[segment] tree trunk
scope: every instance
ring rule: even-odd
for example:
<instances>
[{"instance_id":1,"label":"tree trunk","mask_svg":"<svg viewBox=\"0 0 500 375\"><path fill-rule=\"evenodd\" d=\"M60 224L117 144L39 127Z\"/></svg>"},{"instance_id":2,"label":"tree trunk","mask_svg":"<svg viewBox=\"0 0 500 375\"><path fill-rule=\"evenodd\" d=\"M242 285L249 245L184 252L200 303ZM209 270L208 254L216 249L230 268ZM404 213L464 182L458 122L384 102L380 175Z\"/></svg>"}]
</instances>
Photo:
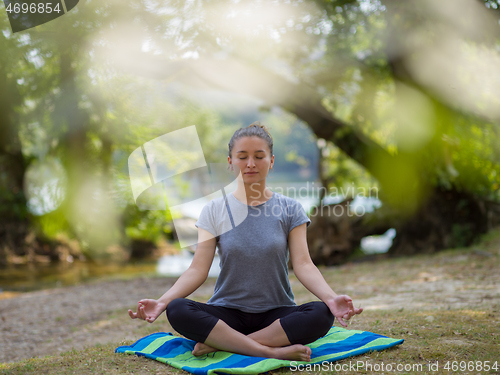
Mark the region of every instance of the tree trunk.
<instances>
[{"instance_id":1,"label":"tree trunk","mask_svg":"<svg viewBox=\"0 0 500 375\"><path fill-rule=\"evenodd\" d=\"M389 228L395 228L397 233L392 245L388 252L391 256L414 255L424 253L431 253L450 248L469 246L481 235L493 228L500 225L500 203L481 199L466 192L460 192L455 189L448 190L436 189L415 214L402 221L402 216L399 212L383 207L362 217L350 214L347 208L351 200L347 200L338 204L326 205L313 208L310 215L311 223L308 229L308 245L311 256L315 264L334 265L344 263L354 251L360 247L361 239L366 236L384 234Z\"/></svg>"},{"instance_id":2,"label":"tree trunk","mask_svg":"<svg viewBox=\"0 0 500 375\"><path fill-rule=\"evenodd\" d=\"M307 241L310 254L312 259L315 264L334 265L344 263L349 257L360 245L361 239L369 235L382 234L392 227L394 224L390 215L383 214L386 211L377 211L359 216L349 210L349 206L353 199L348 199L337 204L323 205L313 208L310 215L311 223L308 229Z\"/></svg>"},{"instance_id":3,"label":"tree trunk","mask_svg":"<svg viewBox=\"0 0 500 375\"><path fill-rule=\"evenodd\" d=\"M437 188L415 214L396 227L397 235L389 251L390 255L411 255L423 253L431 253L441 250L451 248L469 246L481 235L485 233L490 229L500 224L500 206L499 202L493 202L478 198L467 192L460 192L455 189L445 190Z\"/></svg>"},{"instance_id":4,"label":"tree trunk","mask_svg":"<svg viewBox=\"0 0 500 375\"><path fill-rule=\"evenodd\" d=\"M0 266L5 265L8 255L17 255L24 250L24 240L28 232L28 220L26 206L26 200L23 189L24 175L26 167L17 130L18 118L15 109L23 103L17 87L17 77L8 74L7 62L0 58Z\"/></svg>"}]
</instances>

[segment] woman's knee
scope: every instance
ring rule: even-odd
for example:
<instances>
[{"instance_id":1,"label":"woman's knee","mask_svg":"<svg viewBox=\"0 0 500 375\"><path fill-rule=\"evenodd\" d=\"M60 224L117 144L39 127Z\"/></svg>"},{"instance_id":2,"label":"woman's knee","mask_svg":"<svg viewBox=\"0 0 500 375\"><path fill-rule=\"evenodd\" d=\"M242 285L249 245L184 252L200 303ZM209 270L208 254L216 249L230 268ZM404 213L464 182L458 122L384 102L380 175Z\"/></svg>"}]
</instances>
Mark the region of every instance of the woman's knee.
<instances>
[{"instance_id":1,"label":"woman's knee","mask_svg":"<svg viewBox=\"0 0 500 375\"><path fill-rule=\"evenodd\" d=\"M325 336L333 325L334 317L327 305L320 301L316 301L300 305L300 314L292 314L281 319L280 321L284 330L292 344L307 344L312 342L321 337Z\"/></svg>"},{"instance_id":2,"label":"woman's knee","mask_svg":"<svg viewBox=\"0 0 500 375\"><path fill-rule=\"evenodd\" d=\"M192 340L199 342L204 342L219 319L205 311L204 304L184 298L177 298L169 303L166 310L166 314L170 324L177 332Z\"/></svg>"},{"instance_id":3,"label":"woman's knee","mask_svg":"<svg viewBox=\"0 0 500 375\"><path fill-rule=\"evenodd\" d=\"M327 305L323 302L319 301L314 301L316 302L312 302L313 306L314 318L313 320L316 327L321 330L326 334L332 326L334 321L334 316L331 312Z\"/></svg>"},{"instance_id":4,"label":"woman's knee","mask_svg":"<svg viewBox=\"0 0 500 375\"><path fill-rule=\"evenodd\" d=\"M186 310L188 307L189 300L182 298L178 298L171 301L168 305L166 310L166 314L169 321L172 326L176 325L176 323L180 321L184 318L186 314Z\"/></svg>"}]
</instances>

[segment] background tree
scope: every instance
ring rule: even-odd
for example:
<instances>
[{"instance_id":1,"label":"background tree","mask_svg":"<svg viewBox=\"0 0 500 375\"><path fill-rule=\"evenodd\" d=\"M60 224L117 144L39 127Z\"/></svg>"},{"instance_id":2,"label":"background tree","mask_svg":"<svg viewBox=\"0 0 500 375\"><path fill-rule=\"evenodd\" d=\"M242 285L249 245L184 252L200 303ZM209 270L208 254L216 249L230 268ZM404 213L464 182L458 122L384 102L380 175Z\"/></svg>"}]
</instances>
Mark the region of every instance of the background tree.
<instances>
[{"instance_id":1,"label":"background tree","mask_svg":"<svg viewBox=\"0 0 500 375\"><path fill-rule=\"evenodd\" d=\"M3 240L3 246L0 246L0 266L5 260L8 254L14 254L14 244L18 242L18 238L23 236L26 232L28 223L26 208L26 201L23 191L24 172L27 167L22 153L20 140L16 127L19 119L17 111L22 104L22 91L19 87L18 82L22 73L31 68L31 64L25 57L29 48L20 41L8 38L4 33L0 33L0 49L2 53L0 57L0 236ZM7 18L0 20L0 27L4 30L7 25Z\"/></svg>"},{"instance_id":2,"label":"background tree","mask_svg":"<svg viewBox=\"0 0 500 375\"><path fill-rule=\"evenodd\" d=\"M151 137L197 122L204 125L200 131L208 149L216 149L225 135L219 129L237 125L213 112L167 96L173 81L199 90L214 89L244 94L261 99L265 110L279 107L309 126L325 147L320 177L329 188L356 181L361 184L378 184L383 205L375 215L353 223L346 240L346 254L358 245L360 237L395 226L398 234L391 252L412 253L468 244L498 221L499 194L498 97L498 6L497 1L425 1L363 0L258 2L254 1L142 2L138 0L101 2L86 0L66 16L13 36L4 21L0 38L6 49L0 68L5 109L2 113L2 205L15 220L27 220L38 235L54 238L62 232L79 239L86 252L109 253L116 243L126 246L129 238L145 236L154 241L160 233L168 234L168 216L136 211L124 180L124 157ZM24 175L34 182L43 170L61 171L55 189L61 202L57 209L34 215L27 211L22 189ZM282 152L295 165L307 159L296 150ZM37 167L37 162L54 165L53 169ZM14 232L4 231L3 241ZM323 231L334 224L325 221Z\"/></svg>"},{"instance_id":3,"label":"background tree","mask_svg":"<svg viewBox=\"0 0 500 375\"><path fill-rule=\"evenodd\" d=\"M399 2L387 0L378 2L356 1L277 2L273 3L239 2L210 2L187 5L176 20L178 25L188 25L189 33L182 36L196 35L177 48L173 63L158 47L157 56L137 56L129 70L160 79L170 78L197 87L208 87L244 93L261 98L270 106L280 106L307 123L318 137L330 141L374 176L380 184L380 197L393 218L398 217L398 235L391 251L395 253L412 253L468 244L498 222L498 146L498 95L490 96L491 87L483 77L497 81L499 75L492 69L498 59L498 12L488 10L484 3L476 1L448 2ZM467 160L461 149L474 153L475 160ZM183 51L194 59L174 60ZM499 4L491 1L486 6L497 9Z\"/></svg>"}]
</instances>

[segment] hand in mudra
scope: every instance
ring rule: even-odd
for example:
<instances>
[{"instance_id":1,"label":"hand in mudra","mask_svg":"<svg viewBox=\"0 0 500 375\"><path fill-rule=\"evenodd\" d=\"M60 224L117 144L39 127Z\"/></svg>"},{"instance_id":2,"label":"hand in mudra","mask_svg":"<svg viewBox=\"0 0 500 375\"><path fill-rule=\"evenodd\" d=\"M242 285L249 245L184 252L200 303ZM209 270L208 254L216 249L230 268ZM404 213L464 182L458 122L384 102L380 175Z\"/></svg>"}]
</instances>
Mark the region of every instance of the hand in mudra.
<instances>
[{"instance_id":1,"label":"hand in mudra","mask_svg":"<svg viewBox=\"0 0 500 375\"><path fill-rule=\"evenodd\" d=\"M135 313L129 309L129 316L133 319L141 319L146 321L152 324L157 318L166 308L165 304L153 299L143 299L138 302L137 312Z\"/></svg>"},{"instance_id":2,"label":"hand in mudra","mask_svg":"<svg viewBox=\"0 0 500 375\"><path fill-rule=\"evenodd\" d=\"M327 305L332 313L342 326L347 327L347 323L343 320L349 320L353 316L362 312L364 308L354 308L351 297L344 295L339 295L334 298L326 302Z\"/></svg>"}]
</instances>

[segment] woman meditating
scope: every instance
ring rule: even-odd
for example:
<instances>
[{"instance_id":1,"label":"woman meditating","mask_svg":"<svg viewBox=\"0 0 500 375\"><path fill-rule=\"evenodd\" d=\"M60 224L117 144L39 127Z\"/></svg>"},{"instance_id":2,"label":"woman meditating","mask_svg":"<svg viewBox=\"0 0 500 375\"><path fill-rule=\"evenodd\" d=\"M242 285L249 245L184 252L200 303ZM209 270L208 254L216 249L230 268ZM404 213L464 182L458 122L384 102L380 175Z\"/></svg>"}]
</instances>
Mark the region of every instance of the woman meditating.
<instances>
[{"instance_id":1,"label":"woman meditating","mask_svg":"<svg viewBox=\"0 0 500 375\"><path fill-rule=\"evenodd\" d=\"M253 356L302 361L310 361L311 349L305 345L325 335L331 327L335 316L342 326L354 315L362 313L362 308L354 308L352 300L348 295L338 295L332 290L310 258L306 240L306 227L311 223L304 210L298 201L272 191L266 187L266 178L274 163L273 139L264 126L256 123L235 132L229 143L228 165L237 175L237 189L226 196L212 200L204 207L197 223L198 231L198 242L194 257L190 266L167 292L157 300L145 299L138 301L137 313L129 310L129 317L143 319L152 324L165 310L171 326L182 335L197 342L192 353L196 356L219 350ZM203 284L207 277L216 251L216 245L219 249L221 272L216 282L214 294L206 304L185 299ZM296 306L288 276L288 261L290 257L296 278L320 300Z\"/></svg>"}]
</instances>

